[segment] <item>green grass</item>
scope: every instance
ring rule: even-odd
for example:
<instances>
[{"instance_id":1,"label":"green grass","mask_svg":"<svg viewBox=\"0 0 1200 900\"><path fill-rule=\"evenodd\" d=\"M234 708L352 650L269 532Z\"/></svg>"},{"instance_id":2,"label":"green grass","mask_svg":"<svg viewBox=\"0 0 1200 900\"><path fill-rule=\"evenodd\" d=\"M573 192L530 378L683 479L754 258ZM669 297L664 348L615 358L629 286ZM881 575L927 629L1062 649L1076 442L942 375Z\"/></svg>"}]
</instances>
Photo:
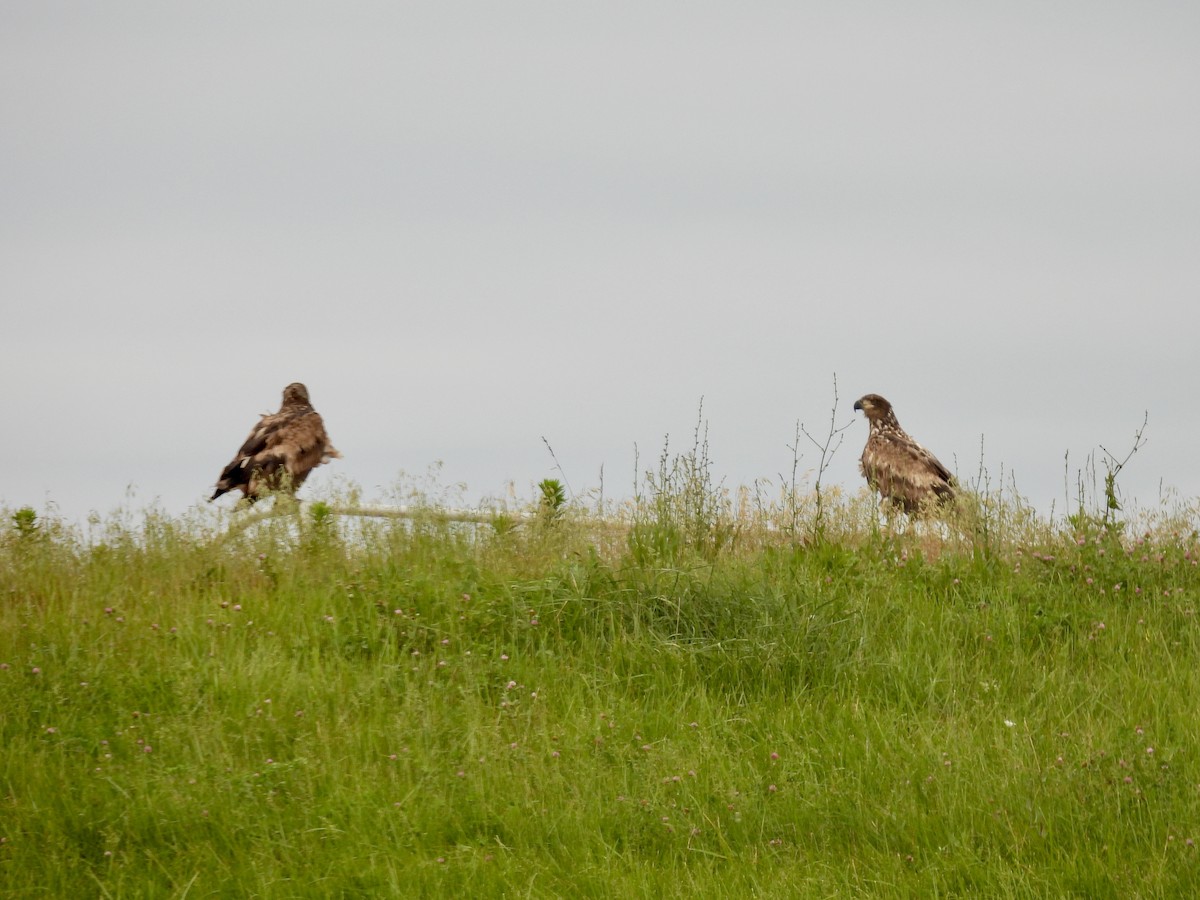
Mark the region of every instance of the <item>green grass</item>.
<instances>
[{"instance_id":1,"label":"green grass","mask_svg":"<svg viewBox=\"0 0 1200 900\"><path fill-rule=\"evenodd\" d=\"M661 496L620 523L575 509L497 529L434 521L370 522L340 531L328 515L302 526L281 517L223 537L226 520L119 515L85 539L64 524L6 512L0 564L0 895L28 897L389 896L1163 897L1195 895L1200 874L1200 695L1199 540L1176 522L1139 537L1095 528L1083 535L1004 512L972 539L924 525L893 534L838 497L826 497L819 540L790 535L732 500L678 516Z\"/></svg>"}]
</instances>

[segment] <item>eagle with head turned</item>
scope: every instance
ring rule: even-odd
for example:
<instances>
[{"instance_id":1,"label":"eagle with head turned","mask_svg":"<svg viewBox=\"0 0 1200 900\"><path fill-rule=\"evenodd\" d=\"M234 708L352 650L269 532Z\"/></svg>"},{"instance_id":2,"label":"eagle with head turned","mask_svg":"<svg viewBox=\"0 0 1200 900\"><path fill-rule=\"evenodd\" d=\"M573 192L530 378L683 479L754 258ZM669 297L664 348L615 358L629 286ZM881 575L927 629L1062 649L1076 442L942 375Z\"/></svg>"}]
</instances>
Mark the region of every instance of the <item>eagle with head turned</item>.
<instances>
[{"instance_id":1,"label":"eagle with head turned","mask_svg":"<svg viewBox=\"0 0 1200 900\"><path fill-rule=\"evenodd\" d=\"M263 415L232 460L221 473L210 501L231 490L240 490L251 503L273 491L283 490L294 493L303 483L313 468L341 455L330 442L321 417L311 405L305 384L291 383L283 391L281 408L277 413Z\"/></svg>"},{"instance_id":2,"label":"eagle with head turned","mask_svg":"<svg viewBox=\"0 0 1200 900\"><path fill-rule=\"evenodd\" d=\"M853 408L864 412L869 424L869 435L860 460L860 469L870 486L886 500L910 514L925 510L937 504L949 502L955 497L956 485L952 475L938 459L907 434L901 427L889 402L878 394L867 394L856 401Z\"/></svg>"}]
</instances>

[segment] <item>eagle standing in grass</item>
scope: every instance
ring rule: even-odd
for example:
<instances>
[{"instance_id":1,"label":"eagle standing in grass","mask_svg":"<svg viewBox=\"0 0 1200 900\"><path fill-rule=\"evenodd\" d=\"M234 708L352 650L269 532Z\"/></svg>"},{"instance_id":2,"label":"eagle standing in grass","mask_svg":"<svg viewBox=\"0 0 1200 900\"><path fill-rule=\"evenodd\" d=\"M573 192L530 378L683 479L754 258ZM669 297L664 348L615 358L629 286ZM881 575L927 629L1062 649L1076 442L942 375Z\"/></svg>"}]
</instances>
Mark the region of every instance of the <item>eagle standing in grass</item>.
<instances>
[{"instance_id":1,"label":"eagle standing in grass","mask_svg":"<svg viewBox=\"0 0 1200 900\"><path fill-rule=\"evenodd\" d=\"M878 394L867 394L856 401L853 408L864 412L869 423L869 436L860 460L861 472L872 488L878 491L881 497L908 513L918 513L935 505L951 501L955 495L956 485L950 472L927 450L909 436L901 427L889 402Z\"/></svg>"},{"instance_id":2,"label":"eagle standing in grass","mask_svg":"<svg viewBox=\"0 0 1200 900\"><path fill-rule=\"evenodd\" d=\"M311 405L305 384L291 383L283 391L281 408L276 414L264 414L233 459L222 471L210 501L232 490L239 489L251 503L272 491L285 490L292 494L302 485L313 468L341 455L329 441L322 418Z\"/></svg>"}]
</instances>

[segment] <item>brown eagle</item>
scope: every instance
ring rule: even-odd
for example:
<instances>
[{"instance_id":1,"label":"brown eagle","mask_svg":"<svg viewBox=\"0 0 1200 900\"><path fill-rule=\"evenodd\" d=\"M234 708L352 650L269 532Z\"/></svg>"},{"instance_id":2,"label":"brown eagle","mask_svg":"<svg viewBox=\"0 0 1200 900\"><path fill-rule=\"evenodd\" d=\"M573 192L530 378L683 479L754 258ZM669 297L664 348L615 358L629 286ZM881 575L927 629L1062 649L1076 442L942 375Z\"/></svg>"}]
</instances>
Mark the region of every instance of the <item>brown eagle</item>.
<instances>
[{"instance_id":1,"label":"brown eagle","mask_svg":"<svg viewBox=\"0 0 1200 900\"><path fill-rule=\"evenodd\" d=\"M292 493L301 486L313 468L341 455L329 441L322 418L311 405L305 384L291 383L283 391L281 408L276 414L264 414L232 460L222 471L210 501L232 490L239 489L251 503L274 490L285 490Z\"/></svg>"},{"instance_id":2,"label":"brown eagle","mask_svg":"<svg viewBox=\"0 0 1200 900\"><path fill-rule=\"evenodd\" d=\"M889 402L878 394L867 394L856 401L853 408L864 412L869 423L869 435L860 460L861 472L872 488L878 491L882 498L910 513L919 512L936 504L951 501L955 495L956 485L951 474L937 458L908 435L901 427Z\"/></svg>"}]
</instances>

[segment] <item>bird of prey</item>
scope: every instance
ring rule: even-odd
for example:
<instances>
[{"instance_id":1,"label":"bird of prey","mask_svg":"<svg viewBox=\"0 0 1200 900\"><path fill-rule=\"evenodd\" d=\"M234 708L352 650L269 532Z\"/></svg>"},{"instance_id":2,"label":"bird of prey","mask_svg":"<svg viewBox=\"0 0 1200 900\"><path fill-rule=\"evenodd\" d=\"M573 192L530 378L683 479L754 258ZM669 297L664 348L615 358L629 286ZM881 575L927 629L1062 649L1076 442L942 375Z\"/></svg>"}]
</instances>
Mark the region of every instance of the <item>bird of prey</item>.
<instances>
[{"instance_id":1,"label":"bird of prey","mask_svg":"<svg viewBox=\"0 0 1200 900\"><path fill-rule=\"evenodd\" d=\"M936 457L907 434L901 427L889 402L878 394L867 394L856 401L853 408L864 412L869 423L869 435L860 460L860 469L869 484L885 500L909 513L921 512L937 504L949 502L956 494L956 485L952 475Z\"/></svg>"},{"instance_id":2,"label":"bird of prey","mask_svg":"<svg viewBox=\"0 0 1200 900\"><path fill-rule=\"evenodd\" d=\"M313 468L341 455L330 442L321 417L311 405L306 386L300 383L293 383L284 388L280 410L276 413L263 415L232 460L221 473L210 501L231 490L240 490L248 501L253 502L273 491L295 492L304 482Z\"/></svg>"}]
</instances>

